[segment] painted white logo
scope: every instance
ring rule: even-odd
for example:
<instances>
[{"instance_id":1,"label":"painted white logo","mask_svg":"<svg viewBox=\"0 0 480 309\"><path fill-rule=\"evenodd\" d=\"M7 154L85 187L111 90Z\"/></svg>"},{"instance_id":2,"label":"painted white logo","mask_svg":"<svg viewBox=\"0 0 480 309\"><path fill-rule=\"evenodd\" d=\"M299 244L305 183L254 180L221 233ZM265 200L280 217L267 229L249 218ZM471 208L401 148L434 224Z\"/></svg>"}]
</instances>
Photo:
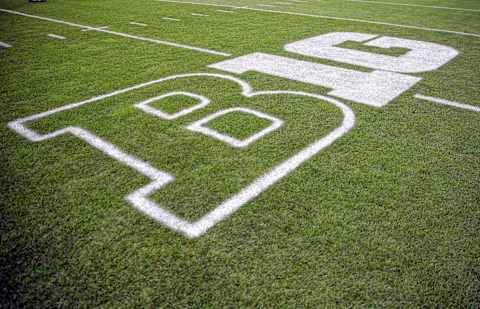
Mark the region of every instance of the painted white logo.
<instances>
[{"instance_id":1,"label":"painted white logo","mask_svg":"<svg viewBox=\"0 0 480 309\"><path fill-rule=\"evenodd\" d=\"M423 78L407 75L403 73L416 73L434 70L445 64L455 57L458 53L455 49L441 45L427 42L409 40L390 37L383 37L377 38L377 35L345 32L334 32L285 45L285 50L302 55L366 67L375 70L370 73L321 64L261 53L255 53L220 62L209 66L220 70L239 74L249 71L254 71L333 89L327 94L359 103L379 107L384 106L419 82ZM400 57L396 57L336 47L334 46L348 41L364 42L373 39L364 45L382 48L400 47L411 50Z\"/></svg>"},{"instance_id":2,"label":"painted white logo","mask_svg":"<svg viewBox=\"0 0 480 309\"><path fill-rule=\"evenodd\" d=\"M13 121L8 124L9 128L28 139L35 142L47 140L66 134L75 136L114 159L144 175L150 179L149 183L124 197L132 206L173 230L177 231L190 238L198 237L216 224L223 220L325 148L330 145L353 128L355 119L353 111L345 104L330 97L298 91L254 91L247 82L228 75L204 73L194 73L172 76L137 85L100 96ZM175 80L194 77L207 77L233 82L241 87L241 94L248 98L276 95L301 96L332 105L341 111L343 118L340 126L274 167L222 202L218 206L195 222L188 221L176 215L152 200L150 196L156 191L175 181L175 176L165 171L160 170L132 155L126 153L117 147L83 128L70 126L45 134L38 133L26 127L28 123L65 111L149 86ZM329 95L377 107L384 106L419 82L422 78L405 74L431 71L437 69L455 57L458 53L455 49L438 44L358 33L330 33L286 45L285 49L293 53L365 67L374 70L370 72L365 72L262 53L254 53L210 65L209 67L239 74L249 71L254 71L329 88ZM267 136L283 126L284 121L278 118L259 111L244 107L234 107L217 111L200 119L185 125L186 130L199 133L237 148L247 147L256 141ZM135 107L162 120L171 121L194 113L208 106L211 102L210 98L194 93L179 90L162 94L137 103ZM245 113L271 122L267 127L243 139L234 138L208 127L209 122L230 113ZM368 46L383 48L399 47L411 50L400 57L395 57L347 49L336 46L347 41L361 42ZM194 105L173 113L169 113L153 106L154 103L171 98L179 100L188 98L197 101ZM454 102L458 106L466 106Z\"/></svg>"},{"instance_id":3,"label":"painted white logo","mask_svg":"<svg viewBox=\"0 0 480 309\"><path fill-rule=\"evenodd\" d=\"M241 207L297 168L303 163L334 142L353 128L355 119L353 111L346 105L332 98L310 93L294 91L254 91L246 82L234 77L226 75L202 73L175 75L124 89L76 103L70 104L38 114L16 120L9 123L8 127L31 141L38 142L48 140L66 134L70 134L84 141L90 145L123 164L128 166L150 179L150 183L129 194L125 198L133 207L173 230L177 231L190 238L198 237L203 234L209 229L235 212ZM234 195L229 197L214 209L195 222L191 222L179 217L149 198L152 193L175 181L175 177L166 171L162 171L134 156L126 153L116 146L81 127L67 127L44 135L26 127L28 123L99 101L155 84L190 77L208 77L231 81L239 85L242 90L242 95L249 98L274 95L302 96L317 100L319 104L330 104L340 110L343 116L340 126L326 135L321 137L286 160L277 165L256 179ZM254 110L241 107L219 111L187 126L190 130L200 132L228 143L235 147L243 147L266 135L281 126L283 122L276 118ZM243 112L272 121L270 126L245 140L231 140L226 136L218 137L204 126L208 122L224 113ZM161 98L161 96L140 103L135 106L161 119L170 119L182 116L164 113L157 110L146 109L150 103ZM198 99L200 103L194 107L208 104L209 99L192 93L180 93ZM180 113L193 113L191 109ZM180 92L165 94L171 96Z\"/></svg>"}]
</instances>

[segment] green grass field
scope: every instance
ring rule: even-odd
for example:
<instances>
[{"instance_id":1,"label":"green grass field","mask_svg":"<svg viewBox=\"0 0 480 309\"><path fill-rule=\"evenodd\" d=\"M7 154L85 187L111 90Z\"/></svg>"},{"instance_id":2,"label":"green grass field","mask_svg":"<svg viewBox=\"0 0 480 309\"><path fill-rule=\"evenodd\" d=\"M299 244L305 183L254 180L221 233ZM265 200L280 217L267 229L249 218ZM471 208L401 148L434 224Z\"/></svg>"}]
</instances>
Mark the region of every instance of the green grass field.
<instances>
[{"instance_id":1,"label":"green grass field","mask_svg":"<svg viewBox=\"0 0 480 309\"><path fill-rule=\"evenodd\" d=\"M0 251L0 308L245 308L404 307L476 308L480 307L480 3L476 0L244 0L136 1L54 0L33 4L16 0L0 0L0 134L1 138ZM303 53L289 51L286 45L310 38L351 36L355 34L376 35L367 40L344 39L327 46L319 41L298 47ZM245 72L235 72L224 64L239 60ZM253 54L273 58L272 63L243 57ZM392 47L373 46L383 38L396 42ZM415 80L407 87L400 81ZM209 102L198 106L201 97ZM382 80L371 79L377 73Z\"/></svg>"}]
</instances>

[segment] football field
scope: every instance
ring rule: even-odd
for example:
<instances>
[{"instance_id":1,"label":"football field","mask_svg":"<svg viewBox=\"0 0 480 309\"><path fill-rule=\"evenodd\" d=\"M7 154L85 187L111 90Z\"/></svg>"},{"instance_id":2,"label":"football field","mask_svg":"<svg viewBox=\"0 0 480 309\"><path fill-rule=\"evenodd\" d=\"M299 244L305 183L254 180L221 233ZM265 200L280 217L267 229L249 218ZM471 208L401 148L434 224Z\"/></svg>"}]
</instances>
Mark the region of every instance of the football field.
<instances>
[{"instance_id":1,"label":"football field","mask_svg":"<svg viewBox=\"0 0 480 309\"><path fill-rule=\"evenodd\" d=\"M463 0L50 0L40 3L15 0L0 0L0 308L258 308L407 307L478 308L480 304L480 0Z\"/></svg>"}]
</instances>

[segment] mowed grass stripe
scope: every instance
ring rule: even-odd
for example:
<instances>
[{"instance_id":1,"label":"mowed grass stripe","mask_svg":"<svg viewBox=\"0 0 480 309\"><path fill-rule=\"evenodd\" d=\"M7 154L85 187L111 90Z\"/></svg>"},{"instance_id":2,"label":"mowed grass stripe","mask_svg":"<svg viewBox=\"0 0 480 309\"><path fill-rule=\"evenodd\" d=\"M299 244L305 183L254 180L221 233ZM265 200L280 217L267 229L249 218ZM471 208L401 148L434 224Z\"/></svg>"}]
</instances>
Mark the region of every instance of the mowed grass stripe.
<instances>
[{"instance_id":1,"label":"mowed grass stripe","mask_svg":"<svg viewBox=\"0 0 480 309\"><path fill-rule=\"evenodd\" d=\"M242 10L246 10L290 15L297 16L309 17L326 19L335 20L339 20L370 24L383 25L403 28L420 30L434 32L453 34L465 36L477 37L480 38L480 34L476 33L463 32L444 29L417 26L385 22L361 19L330 16L313 14L304 13L289 11L285 11L256 8L245 6L237 6L225 4L202 3L196 2L185 1L165 0L153 0L159 2L199 5L230 8Z\"/></svg>"},{"instance_id":2,"label":"mowed grass stripe","mask_svg":"<svg viewBox=\"0 0 480 309\"><path fill-rule=\"evenodd\" d=\"M192 50L203 53L226 57L231 56L231 54L198 47L166 41L156 39L133 35L127 33L111 31L106 29L97 28L66 21L45 17L9 10L4 9L0 9L1 12L22 16L41 20L76 27L87 30L95 31L128 38L157 44L170 46L180 48Z\"/></svg>"}]
</instances>

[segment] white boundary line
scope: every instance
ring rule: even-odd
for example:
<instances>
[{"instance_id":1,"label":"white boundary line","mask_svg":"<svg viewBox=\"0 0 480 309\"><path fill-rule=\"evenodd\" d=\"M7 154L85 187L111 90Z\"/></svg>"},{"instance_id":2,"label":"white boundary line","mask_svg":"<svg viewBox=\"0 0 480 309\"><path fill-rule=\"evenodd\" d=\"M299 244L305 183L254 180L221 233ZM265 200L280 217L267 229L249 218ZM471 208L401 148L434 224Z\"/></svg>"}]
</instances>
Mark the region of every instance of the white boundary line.
<instances>
[{"instance_id":1,"label":"white boundary line","mask_svg":"<svg viewBox=\"0 0 480 309\"><path fill-rule=\"evenodd\" d=\"M445 105L453 107L472 111L476 112L480 112L480 106L475 106L457 102L445 100L443 99L433 97L421 95L422 94L417 94L416 93L415 98L427 101L434 103Z\"/></svg>"},{"instance_id":2,"label":"white boundary line","mask_svg":"<svg viewBox=\"0 0 480 309\"><path fill-rule=\"evenodd\" d=\"M399 3L389 2L377 1L357 0L345 0L351 2L356 2L372 4L388 5L399 6L420 7L424 8L441 9L452 10L463 11L476 12L480 12L480 9L457 8L453 7L435 6L426 5L414 4Z\"/></svg>"},{"instance_id":3,"label":"white boundary line","mask_svg":"<svg viewBox=\"0 0 480 309\"><path fill-rule=\"evenodd\" d=\"M84 29L105 33L122 37L163 45L192 50L208 54L227 57L231 56L231 54L198 47L160 40L118 32L112 31L105 29L101 29L89 26L79 24L56 19L45 17L28 14L16 11L8 10L4 9L0 9L0 12L2 12L22 16L51 22L79 28Z\"/></svg>"},{"instance_id":4,"label":"white boundary line","mask_svg":"<svg viewBox=\"0 0 480 309\"><path fill-rule=\"evenodd\" d=\"M210 15L198 13L191 13L192 16L207 17Z\"/></svg>"},{"instance_id":5,"label":"white boundary line","mask_svg":"<svg viewBox=\"0 0 480 309\"><path fill-rule=\"evenodd\" d=\"M162 20L175 21L180 21L180 19L167 17L162 17Z\"/></svg>"},{"instance_id":6,"label":"white boundary line","mask_svg":"<svg viewBox=\"0 0 480 309\"><path fill-rule=\"evenodd\" d=\"M62 40L63 40L67 39L63 36L52 34L48 34L47 36L51 38Z\"/></svg>"},{"instance_id":7,"label":"white boundary line","mask_svg":"<svg viewBox=\"0 0 480 309\"><path fill-rule=\"evenodd\" d=\"M44 112L15 120L8 123L9 128L29 140L35 142L47 140L66 134L71 134L81 139L109 156L130 167L149 178L151 182L128 195L124 198L135 208L173 230L181 233L189 238L199 237L212 227L234 213L243 206L296 169L305 162L333 143L348 132L354 127L355 119L354 112L346 105L332 98L315 94L295 91L262 91L254 92L248 83L233 76L207 73L193 73L171 76L140 84L131 87L88 99L80 102L66 105ZM234 82L241 86L243 96L250 97L279 94L308 97L334 105L343 113L343 119L341 125L326 135L315 141L255 180L240 191L226 200L213 210L195 222L191 223L174 215L153 201L149 199L149 195L173 181L174 177L167 173L156 169L146 162L142 161L131 155L127 154L112 144L82 128L74 127L68 127L42 135L24 126L29 122L44 118L60 112L74 109L81 106L128 92L166 81L190 77L213 77Z\"/></svg>"},{"instance_id":8,"label":"white boundary line","mask_svg":"<svg viewBox=\"0 0 480 309\"><path fill-rule=\"evenodd\" d=\"M352 18L346 18L330 16L285 11L273 10L257 8L249 7L245 6L243 7L239 6L227 5L223 4L203 3L186 1L166 0L154 0L160 2L171 3L188 4L208 6L219 7L223 7L237 9L281 14L297 16L309 17L325 19L349 21L362 23L382 25L411 29L442 33L446 33L480 38L480 34L476 33L472 33L455 31L443 29L425 27L408 25L376 21L360 19Z\"/></svg>"},{"instance_id":9,"label":"white boundary line","mask_svg":"<svg viewBox=\"0 0 480 309\"><path fill-rule=\"evenodd\" d=\"M145 27L148 26L147 24L135 22L129 22L129 24L139 26Z\"/></svg>"},{"instance_id":10,"label":"white boundary line","mask_svg":"<svg viewBox=\"0 0 480 309\"><path fill-rule=\"evenodd\" d=\"M233 11L221 10L216 10L217 12L228 13L235 13Z\"/></svg>"},{"instance_id":11,"label":"white boundary line","mask_svg":"<svg viewBox=\"0 0 480 309\"><path fill-rule=\"evenodd\" d=\"M0 40L0 47L6 48L10 48L13 46L4 42L1 42Z\"/></svg>"},{"instance_id":12,"label":"white boundary line","mask_svg":"<svg viewBox=\"0 0 480 309\"><path fill-rule=\"evenodd\" d=\"M109 28L109 26L101 26L103 27L98 27L95 29L99 30L104 30ZM93 29L83 29L80 31L85 32L95 30Z\"/></svg>"}]
</instances>

